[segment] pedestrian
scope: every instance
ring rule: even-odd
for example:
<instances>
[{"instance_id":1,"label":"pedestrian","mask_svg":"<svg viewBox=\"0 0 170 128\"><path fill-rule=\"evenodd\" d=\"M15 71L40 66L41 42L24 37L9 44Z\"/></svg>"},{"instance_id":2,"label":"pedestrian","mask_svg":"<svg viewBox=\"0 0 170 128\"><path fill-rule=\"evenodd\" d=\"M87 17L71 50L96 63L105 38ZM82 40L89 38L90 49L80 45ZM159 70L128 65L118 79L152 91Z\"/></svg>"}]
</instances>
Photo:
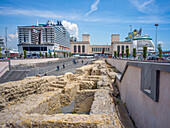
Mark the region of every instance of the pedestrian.
<instances>
[{"instance_id":1,"label":"pedestrian","mask_svg":"<svg viewBox=\"0 0 170 128\"><path fill-rule=\"evenodd\" d=\"M59 71L59 66L57 66L57 71Z\"/></svg>"},{"instance_id":2,"label":"pedestrian","mask_svg":"<svg viewBox=\"0 0 170 128\"><path fill-rule=\"evenodd\" d=\"M82 63L83 65L83 61L82 59Z\"/></svg>"},{"instance_id":3,"label":"pedestrian","mask_svg":"<svg viewBox=\"0 0 170 128\"><path fill-rule=\"evenodd\" d=\"M65 68L65 64L63 62L63 70Z\"/></svg>"}]
</instances>

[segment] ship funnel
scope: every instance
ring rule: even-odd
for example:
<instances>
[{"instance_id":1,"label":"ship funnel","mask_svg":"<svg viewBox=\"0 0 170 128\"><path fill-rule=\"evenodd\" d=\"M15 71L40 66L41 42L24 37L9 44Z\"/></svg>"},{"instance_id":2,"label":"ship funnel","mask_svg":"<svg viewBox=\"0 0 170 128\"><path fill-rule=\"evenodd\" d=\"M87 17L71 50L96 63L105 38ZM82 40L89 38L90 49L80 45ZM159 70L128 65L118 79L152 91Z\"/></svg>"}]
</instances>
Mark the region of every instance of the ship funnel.
<instances>
[{"instance_id":1,"label":"ship funnel","mask_svg":"<svg viewBox=\"0 0 170 128\"><path fill-rule=\"evenodd\" d=\"M139 33L140 37L141 36L142 28L140 28Z\"/></svg>"}]
</instances>

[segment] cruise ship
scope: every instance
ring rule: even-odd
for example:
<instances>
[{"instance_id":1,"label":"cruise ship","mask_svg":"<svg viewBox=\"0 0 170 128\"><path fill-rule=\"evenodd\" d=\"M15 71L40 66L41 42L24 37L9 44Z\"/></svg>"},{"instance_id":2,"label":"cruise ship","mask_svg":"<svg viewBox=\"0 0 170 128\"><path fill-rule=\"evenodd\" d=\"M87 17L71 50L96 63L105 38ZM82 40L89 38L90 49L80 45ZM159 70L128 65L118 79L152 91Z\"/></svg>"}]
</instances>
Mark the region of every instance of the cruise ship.
<instances>
[{"instance_id":1,"label":"cruise ship","mask_svg":"<svg viewBox=\"0 0 170 128\"><path fill-rule=\"evenodd\" d=\"M125 38L125 42L132 42L132 44L133 48L137 48L136 49L137 54L139 54L143 52L143 46L147 46L147 51L148 53L152 53L155 52L155 47L151 37L146 34L144 35L146 36L141 36L141 33L142 29L139 30L139 31L135 29L134 31L129 33L128 35L129 36Z\"/></svg>"}]
</instances>

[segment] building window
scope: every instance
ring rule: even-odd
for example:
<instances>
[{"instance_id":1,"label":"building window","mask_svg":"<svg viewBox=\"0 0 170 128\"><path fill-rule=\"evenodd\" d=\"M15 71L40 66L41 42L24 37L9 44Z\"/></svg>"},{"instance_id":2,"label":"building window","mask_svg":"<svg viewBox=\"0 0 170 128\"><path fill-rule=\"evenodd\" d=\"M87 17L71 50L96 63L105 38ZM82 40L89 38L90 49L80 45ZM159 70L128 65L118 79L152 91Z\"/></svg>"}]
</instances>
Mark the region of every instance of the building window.
<instances>
[{"instance_id":1,"label":"building window","mask_svg":"<svg viewBox=\"0 0 170 128\"><path fill-rule=\"evenodd\" d=\"M117 51L121 52L120 51L120 46L118 44L117 49Z\"/></svg>"},{"instance_id":2,"label":"building window","mask_svg":"<svg viewBox=\"0 0 170 128\"><path fill-rule=\"evenodd\" d=\"M108 52L110 52L110 48L108 48Z\"/></svg>"},{"instance_id":3,"label":"building window","mask_svg":"<svg viewBox=\"0 0 170 128\"><path fill-rule=\"evenodd\" d=\"M126 46L126 49L129 48L127 44Z\"/></svg>"},{"instance_id":4,"label":"building window","mask_svg":"<svg viewBox=\"0 0 170 128\"><path fill-rule=\"evenodd\" d=\"M122 44L122 50L124 50L124 46Z\"/></svg>"},{"instance_id":5,"label":"building window","mask_svg":"<svg viewBox=\"0 0 170 128\"><path fill-rule=\"evenodd\" d=\"M76 50L77 48L75 44L74 49L74 53L78 52Z\"/></svg>"},{"instance_id":6,"label":"building window","mask_svg":"<svg viewBox=\"0 0 170 128\"><path fill-rule=\"evenodd\" d=\"M102 50L101 49L103 48L100 48L100 53Z\"/></svg>"},{"instance_id":7,"label":"building window","mask_svg":"<svg viewBox=\"0 0 170 128\"><path fill-rule=\"evenodd\" d=\"M107 48L105 48L106 53L107 52Z\"/></svg>"},{"instance_id":8,"label":"building window","mask_svg":"<svg viewBox=\"0 0 170 128\"><path fill-rule=\"evenodd\" d=\"M92 53L94 49L92 47Z\"/></svg>"},{"instance_id":9,"label":"building window","mask_svg":"<svg viewBox=\"0 0 170 128\"><path fill-rule=\"evenodd\" d=\"M85 51L85 46L83 44L82 49L83 54Z\"/></svg>"},{"instance_id":10,"label":"building window","mask_svg":"<svg viewBox=\"0 0 170 128\"><path fill-rule=\"evenodd\" d=\"M78 49L79 54L81 52L81 48L79 44Z\"/></svg>"}]
</instances>

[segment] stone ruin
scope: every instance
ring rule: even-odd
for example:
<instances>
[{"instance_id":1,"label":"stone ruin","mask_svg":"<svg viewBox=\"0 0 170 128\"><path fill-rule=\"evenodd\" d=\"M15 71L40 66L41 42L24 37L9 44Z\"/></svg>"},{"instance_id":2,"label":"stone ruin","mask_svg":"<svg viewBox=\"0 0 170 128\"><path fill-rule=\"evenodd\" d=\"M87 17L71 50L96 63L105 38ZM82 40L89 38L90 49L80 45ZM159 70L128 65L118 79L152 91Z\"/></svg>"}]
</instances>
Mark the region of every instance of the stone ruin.
<instances>
[{"instance_id":1,"label":"stone ruin","mask_svg":"<svg viewBox=\"0 0 170 128\"><path fill-rule=\"evenodd\" d=\"M15 128L21 128L42 127L40 128L48 127L52 127L61 128L66 127L70 128L77 127L89 127L112 128L110 127L118 128L122 127L122 124L118 117L117 112L115 108L115 102L112 93L114 89L112 85L114 81L115 74L113 67L109 67L104 61L95 61L93 64L84 66L76 69L76 73L66 73L65 75L57 76L31 77L25 78L24 80L12 82L8 82L0 85L0 127L4 128L8 127Z\"/></svg>"}]
</instances>

